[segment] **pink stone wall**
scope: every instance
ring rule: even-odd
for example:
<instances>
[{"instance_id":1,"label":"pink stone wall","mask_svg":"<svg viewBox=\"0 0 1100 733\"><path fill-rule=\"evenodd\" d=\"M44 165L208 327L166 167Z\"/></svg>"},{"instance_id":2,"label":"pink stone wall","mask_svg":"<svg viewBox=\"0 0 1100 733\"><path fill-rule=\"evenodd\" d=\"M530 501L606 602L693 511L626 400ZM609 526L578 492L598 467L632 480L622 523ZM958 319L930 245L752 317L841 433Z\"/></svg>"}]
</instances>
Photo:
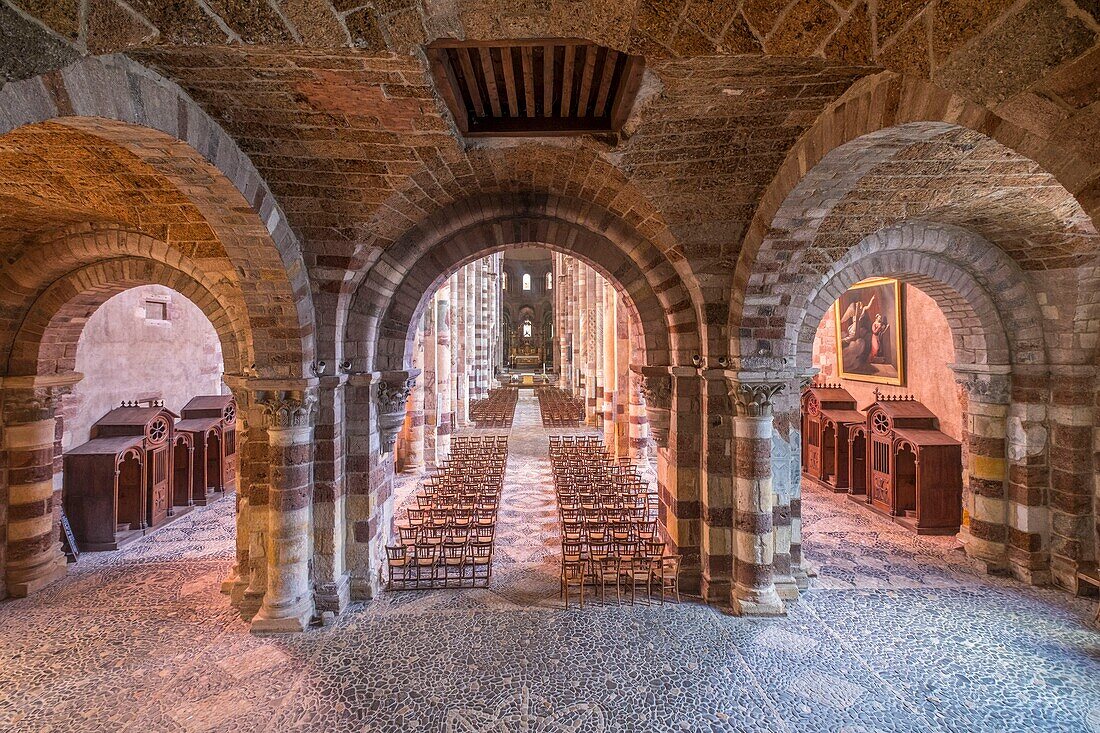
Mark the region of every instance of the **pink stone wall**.
<instances>
[{"instance_id":1,"label":"pink stone wall","mask_svg":"<svg viewBox=\"0 0 1100 733\"><path fill-rule=\"evenodd\" d=\"M939 417L941 430L959 440L963 440L964 418L963 406L960 401L959 388L949 367L955 357L950 326L934 300L917 288L907 284L904 287L906 330L907 375L905 388L882 385L883 392L895 393L903 391L911 393ZM837 368L836 339L833 309L829 309L822 321L815 336L813 351L813 363L829 381L836 381ZM879 384L850 380L840 380L844 386L856 399L861 410L867 408L874 400L873 392Z\"/></svg>"},{"instance_id":2,"label":"pink stone wall","mask_svg":"<svg viewBox=\"0 0 1100 733\"><path fill-rule=\"evenodd\" d=\"M153 398L164 400L167 407L177 413L192 397L201 394L219 394L225 390L221 380L223 368L221 346L214 329L203 312L187 298L164 286L148 285L125 291L109 299L88 319L77 346L76 369L85 377L63 401L64 434L61 446L65 451L88 440L91 425L124 400ZM166 302L168 320L151 320L146 317L146 301Z\"/></svg>"}]
</instances>

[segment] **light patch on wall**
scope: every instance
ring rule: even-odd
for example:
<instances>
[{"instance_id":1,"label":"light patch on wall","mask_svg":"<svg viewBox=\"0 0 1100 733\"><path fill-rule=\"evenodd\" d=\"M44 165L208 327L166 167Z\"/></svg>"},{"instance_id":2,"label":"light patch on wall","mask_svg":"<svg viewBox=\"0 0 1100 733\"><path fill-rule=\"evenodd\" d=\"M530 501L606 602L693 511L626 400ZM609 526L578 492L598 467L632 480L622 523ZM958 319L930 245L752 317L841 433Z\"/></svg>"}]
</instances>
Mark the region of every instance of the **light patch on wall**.
<instances>
[{"instance_id":1,"label":"light patch on wall","mask_svg":"<svg viewBox=\"0 0 1100 733\"><path fill-rule=\"evenodd\" d=\"M157 300L146 300L144 304L145 314L146 321L169 321L168 306L168 302Z\"/></svg>"}]
</instances>

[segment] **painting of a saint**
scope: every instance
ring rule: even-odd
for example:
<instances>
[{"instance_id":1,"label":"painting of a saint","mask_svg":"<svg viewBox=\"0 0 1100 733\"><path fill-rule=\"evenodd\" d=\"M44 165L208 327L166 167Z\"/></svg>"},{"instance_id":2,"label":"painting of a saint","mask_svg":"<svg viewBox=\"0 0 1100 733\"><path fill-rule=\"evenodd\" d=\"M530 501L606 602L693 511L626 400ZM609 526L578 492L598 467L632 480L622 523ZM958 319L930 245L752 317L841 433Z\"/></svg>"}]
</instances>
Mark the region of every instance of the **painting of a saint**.
<instances>
[{"instance_id":1,"label":"painting of a saint","mask_svg":"<svg viewBox=\"0 0 1100 733\"><path fill-rule=\"evenodd\" d=\"M904 386L904 333L902 293L901 285L896 279L876 278L857 283L836 301L834 314L837 334L837 354L840 378Z\"/></svg>"}]
</instances>

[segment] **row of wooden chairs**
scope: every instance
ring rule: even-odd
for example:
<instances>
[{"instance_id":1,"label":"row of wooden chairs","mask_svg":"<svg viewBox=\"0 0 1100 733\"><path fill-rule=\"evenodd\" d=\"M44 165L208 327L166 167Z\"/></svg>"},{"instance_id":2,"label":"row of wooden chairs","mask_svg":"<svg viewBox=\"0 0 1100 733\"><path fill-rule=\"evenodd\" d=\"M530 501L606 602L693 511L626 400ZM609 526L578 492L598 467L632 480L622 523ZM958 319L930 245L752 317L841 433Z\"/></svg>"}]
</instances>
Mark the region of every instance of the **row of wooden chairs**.
<instances>
[{"instance_id":1,"label":"row of wooden chairs","mask_svg":"<svg viewBox=\"0 0 1100 733\"><path fill-rule=\"evenodd\" d=\"M502 387L490 390L489 395L486 399L474 401L470 406L470 417L475 423L478 428L510 427L513 421L515 409L518 399L518 387Z\"/></svg>"},{"instance_id":2,"label":"row of wooden chairs","mask_svg":"<svg viewBox=\"0 0 1100 733\"><path fill-rule=\"evenodd\" d=\"M553 386L541 386L536 388L536 395L539 401L541 418L544 426L549 427L574 427L585 420L585 408L583 400L574 397L570 393Z\"/></svg>"},{"instance_id":3,"label":"row of wooden chairs","mask_svg":"<svg viewBox=\"0 0 1100 733\"><path fill-rule=\"evenodd\" d=\"M425 479L414 495L412 505L405 510L403 518L395 523L398 544L386 546L389 585L392 588L453 588L488 587L491 580L496 524L507 454L507 436L456 436L449 455L436 470Z\"/></svg>"},{"instance_id":4,"label":"row of wooden chairs","mask_svg":"<svg viewBox=\"0 0 1100 733\"><path fill-rule=\"evenodd\" d=\"M629 588L631 604L637 600L639 589L644 589L646 599L651 599L658 590L661 604L670 593L679 602L678 578L681 556L665 554L666 544L658 537L657 498L631 463L609 457L599 436L551 436L551 458L562 538L562 560L559 595L564 597L566 608L575 590L582 608L587 587L591 587L606 603L608 590L614 588L616 603L621 602L624 590Z\"/></svg>"}]
</instances>

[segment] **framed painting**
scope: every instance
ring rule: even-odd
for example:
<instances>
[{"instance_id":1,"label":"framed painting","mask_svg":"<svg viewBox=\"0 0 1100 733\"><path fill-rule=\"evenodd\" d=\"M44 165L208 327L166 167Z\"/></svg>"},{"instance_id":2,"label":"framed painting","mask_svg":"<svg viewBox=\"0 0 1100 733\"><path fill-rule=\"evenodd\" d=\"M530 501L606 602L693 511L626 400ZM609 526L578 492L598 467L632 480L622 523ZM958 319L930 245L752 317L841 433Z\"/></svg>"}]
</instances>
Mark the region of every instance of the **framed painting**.
<instances>
[{"instance_id":1,"label":"framed painting","mask_svg":"<svg viewBox=\"0 0 1100 733\"><path fill-rule=\"evenodd\" d=\"M890 278L874 278L859 282L846 291L834 305L834 317L836 332L838 374L839 378L900 386L905 386L905 333L903 291L900 281Z\"/></svg>"}]
</instances>

